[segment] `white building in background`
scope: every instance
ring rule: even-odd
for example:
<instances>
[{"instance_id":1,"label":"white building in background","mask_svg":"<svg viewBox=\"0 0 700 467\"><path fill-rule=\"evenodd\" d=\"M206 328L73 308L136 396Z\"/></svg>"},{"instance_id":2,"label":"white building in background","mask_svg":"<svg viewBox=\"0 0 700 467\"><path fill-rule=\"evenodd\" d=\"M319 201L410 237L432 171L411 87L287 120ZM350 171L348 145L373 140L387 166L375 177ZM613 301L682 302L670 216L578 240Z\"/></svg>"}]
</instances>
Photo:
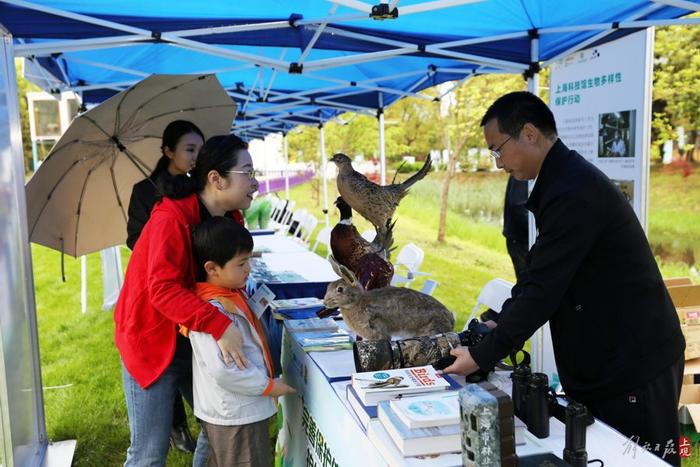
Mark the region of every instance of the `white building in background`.
<instances>
[{"instance_id":1,"label":"white building in background","mask_svg":"<svg viewBox=\"0 0 700 467\"><path fill-rule=\"evenodd\" d=\"M285 165L284 156L283 139L282 134L277 133L270 134L263 139L254 139L249 142L249 151L253 160L254 167L265 175L270 172L282 171ZM271 176L276 176L273 172Z\"/></svg>"},{"instance_id":2,"label":"white building in background","mask_svg":"<svg viewBox=\"0 0 700 467\"><path fill-rule=\"evenodd\" d=\"M29 121L33 155L33 171L37 168L39 164L46 156L50 150L60 137L67 129L72 120L78 112L80 103L73 92L64 92L57 96L44 92L27 92L27 97Z\"/></svg>"}]
</instances>

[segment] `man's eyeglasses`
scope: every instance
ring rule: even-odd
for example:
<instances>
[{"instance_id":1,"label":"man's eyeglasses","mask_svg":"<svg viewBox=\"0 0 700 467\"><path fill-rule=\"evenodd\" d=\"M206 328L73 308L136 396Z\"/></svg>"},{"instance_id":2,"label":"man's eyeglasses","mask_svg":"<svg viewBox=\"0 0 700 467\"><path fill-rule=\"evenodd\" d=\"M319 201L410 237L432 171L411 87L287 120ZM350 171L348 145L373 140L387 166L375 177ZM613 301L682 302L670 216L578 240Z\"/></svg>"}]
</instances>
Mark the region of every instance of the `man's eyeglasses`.
<instances>
[{"instance_id":1,"label":"man's eyeglasses","mask_svg":"<svg viewBox=\"0 0 700 467\"><path fill-rule=\"evenodd\" d=\"M247 175L250 180L254 180L257 177L261 176L260 172L254 169L249 169L251 170L231 170L227 171L227 175L229 173L236 173L243 174Z\"/></svg>"},{"instance_id":2,"label":"man's eyeglasses","mask_svg":"<svg viewBox=\"0 0 700 467\"><path fill-rule=\"evenodd\" d=\"M506 140L495 149L491 150L491 154L494 159L500 159L501 157L501 153L500 151L505 144L510 140L511 140L512 136L509 136Z\"/></svg>"}]
</instances>

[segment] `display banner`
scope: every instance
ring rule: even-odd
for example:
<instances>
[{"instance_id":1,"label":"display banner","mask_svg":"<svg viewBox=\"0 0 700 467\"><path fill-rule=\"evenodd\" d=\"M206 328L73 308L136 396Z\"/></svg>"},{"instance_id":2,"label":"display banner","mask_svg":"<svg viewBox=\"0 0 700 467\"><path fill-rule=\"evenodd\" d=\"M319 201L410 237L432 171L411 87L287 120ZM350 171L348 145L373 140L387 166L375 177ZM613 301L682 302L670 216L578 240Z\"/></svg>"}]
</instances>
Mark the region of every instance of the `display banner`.
<instances>
[{"instance_id":1,"label":"display banner","mask_svg":"<svg viewBox=\"0 0 700 467\"><path fill-rule=\"evenodd\" d=\"M568 147L578 152L608 175L628 199L645 230L647 226L648 189L652 66L654 30L650 28L608 43L577 52L551 65L549 104L555 116L559 136Z\"/></svg>"},{"instance_id":2,"label":"display banner","mask_svg":"<svg viewBox=\"0 0 700 467\"><path fill-rule=\"evenodd\" d=\"M559 137L571 149L575 150L605 173L621 190L632 206L646 232L647 225L649 157L650 134L652 67L654 28L649 28L608 43L574 53L551 65L549 104L556 120ZM533 337L531 343L534 370L548 375L555 387L559 381L555 364L550 330L547 323Z\"/></svg>"}]
</instances>

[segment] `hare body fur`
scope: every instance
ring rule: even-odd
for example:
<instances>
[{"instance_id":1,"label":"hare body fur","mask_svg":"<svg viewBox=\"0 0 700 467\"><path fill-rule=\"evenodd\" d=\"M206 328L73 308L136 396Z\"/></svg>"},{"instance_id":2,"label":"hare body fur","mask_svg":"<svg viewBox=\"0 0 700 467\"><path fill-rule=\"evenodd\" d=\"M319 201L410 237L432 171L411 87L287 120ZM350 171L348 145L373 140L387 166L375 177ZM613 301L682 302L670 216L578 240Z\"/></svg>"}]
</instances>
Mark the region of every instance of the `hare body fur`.
<instances>
[{"instance_id":1,"label":"hare body fur","mask_svg":"<svg viewBox=\"0 0 700 467\"><path fill-rule=\"evenodd\" d=\"M421 336L453 331L455 322L454 314L433 297L412 289L392 287L387 287L365 291L360 287L341 279L329 284L324 299L324 304L329 308L339 307L342 312L343 319L355 333L367 339L389 339L393 335L401 335L405 337Z\"/></svg>"}]
</instances>

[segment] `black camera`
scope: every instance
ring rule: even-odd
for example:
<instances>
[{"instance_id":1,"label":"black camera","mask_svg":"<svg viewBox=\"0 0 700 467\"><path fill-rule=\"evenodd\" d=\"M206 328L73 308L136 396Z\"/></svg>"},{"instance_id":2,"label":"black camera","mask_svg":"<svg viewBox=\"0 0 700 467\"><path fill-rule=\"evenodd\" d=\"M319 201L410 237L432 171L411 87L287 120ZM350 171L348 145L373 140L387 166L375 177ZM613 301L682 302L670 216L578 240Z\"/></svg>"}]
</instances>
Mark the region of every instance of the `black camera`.
<instances>
[{"instance_id":1,"label":"black camera","mask_svg":"<svg viewBox=\"0 0 700 467\"><path fill-rule=\"evenodd\" d=\"M356 341L353 345L353 352L356 370L360 372L412 367L417 366L432 365L437 369L443 369L455 362L455 358L450 354L450 350L459 346L473 346L482 340L485 335L491 332L491 328L473 318L466 330L459 333L450 332L431 336L422 336L393 341L389 340L366 340ZM483 380L488 372L481 370L470 377L477 377L479 381Z\"/></svg>"}]
</instances>

